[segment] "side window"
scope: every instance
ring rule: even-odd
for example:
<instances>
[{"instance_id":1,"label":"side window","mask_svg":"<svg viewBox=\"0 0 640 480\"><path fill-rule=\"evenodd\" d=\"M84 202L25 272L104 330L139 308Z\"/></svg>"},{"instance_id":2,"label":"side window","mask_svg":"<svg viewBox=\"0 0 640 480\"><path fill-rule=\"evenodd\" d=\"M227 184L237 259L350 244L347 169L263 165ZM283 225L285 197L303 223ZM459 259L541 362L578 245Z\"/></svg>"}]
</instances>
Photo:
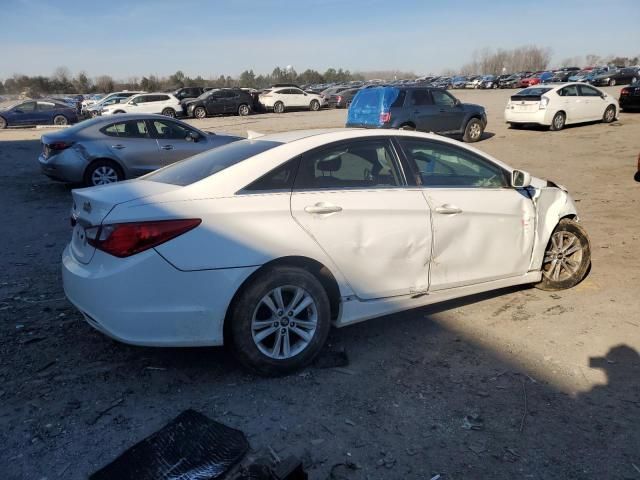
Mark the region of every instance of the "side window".
<instances>
[{"instance_id":1,"label":"side window","mask_svg":"<svg viewBox=\"0 0 640 480\"><path fill-rule=\"evenodd\" d=\"M175 122L167 120L153 120L152 124L158 138L165 139L172 139L185 140L187 136L192 130L185 127Z\"/></svg>"},{"instance_id":2,"label":"side window","mask_svg":"<svg viewBox=\"0 0 640 480\"><path fill-rule=\"evenodd\" d=\"M105 127L100 130L103 134L114 137L127 138L150 138L147 128L147 125L145 121L141 121L131 120L133 121L119 122Z\"/></svg>"},{"instance_id":3,"label":"side window","mask_svg":"<svg viewBox=\"0 0 640 480\"><path fill-rule=\"evenodd\" d=\"M133 99L132 102L133 103L137 105L137 104L144 103L149 101L149 96L148 96L142 95L144 96L138 96L138 97Z\"/></svg>"},{"instance_id":4,"label":"side window","mask_svg":"<svg viewBox=\"0 0 640 480\"><path fill-rule=\"evenodd\" d=\"M39 111L50 111L55 109L55 105L53 103L45 102L37 102L37 107Z\"/></svg>"},{"instance_id":5,"label":"side window","mask_svg":"<svg viewBox=\"0 0 640 480\"><path fill-rule=\"evenodd\" d=\"M25 113L35 111L36 106L36 102L26 102L17 106L16 105L15 110L20 110Z\"/></svg>"},{"instance_id":6,"label":"side window","mask_svg":"<svg viewBox=\"0 0 640 480\"><path fill-rule=\"evenodd\" d=\"M255 192L260 191L286 190L289 191L293 188L294 179L297 171L300 158L297 157L270 171L244 188L245 191Z\"/></svg>"},{"instance_id":7,"label":"side window","mask_svg":"<svg viewBox=\"0 0 640 480\"><path fill-rule=\"evenodd\" d=\"M332 189L392 187L402 185L397 163L387 140L373 140L354 142L345 142L335 146L307 153L302 157L295 182L295 189Z\"/></svg>"},{"instance_id":8,"label":"side window","mask_svg":"<svg viewBox=\"0 0 640 480\"><path fill-rule=\"evenodd\" d=\"M300 95L304 95L304 92L301 90L297 89L293 88L295 89L290 89L292 94Z\"/></svg>"},{"instance_id":9,"label":"side window","mask_svg":"<svg viewBox=\"0 0 640 480\"><path fill-rule=\"evenodd\" d=\"M600 96L600 95L599 91L589 86L585 85L579 85L580 95L583 96Z\"/></svg>"},{"instance_id":10,"label":"side window","mask_svg":"<svg viewBox=\"0 0 640 480\"><path fill-rule=\"evenodd\" d=\"M577 87L576 85L571 85L561 89L559 93L561 97L562 96L578 96L578 92Z\"/></svg>"},{"instance_id":11,"label":"side window","mask_svg":"<svg viewBox=\"0 0 640 480\"><path fill-rule=\"evenodd\" d=\"M411 102L413 106L418 106L432 105L431 97L428 90L418 89L414 89L411 93Z\"/></svg>"},{"instance_id":12,"label":"side window","mask_svg":"<svg viewBox=\"0 0 640 480\"><path fill-rule=\"evenodd\" d=\"M398 107L402 107L404 104L405 99L406 95L406 90L399 90L398 95L398 96L391 105L392 108Z\"/></svg>"},{"instance_id":13,"label":"side window","mask_svg":"<svg viewBox=\"0 0 640 480\"><path fill-rule=\"evenodd\" d=\"M477 188L500 188L508 186L505 172L498 166L464 149L455 146L433 141L429 141L400 137L398 139L408 160L414 162L420 175L424 187Z\"/></svg>"},{"instance_id":14,"label":"side window","mask_svg":"<svg viewBox=\"0 0 640 480\"><path fill-rule=\"evenodd\" d=\"M432 90L431 92L433 99L435 105L442 106L451 107L455 106L456 102L454 98L446 92L438 90Z\"/></svg>"}]
</instances>

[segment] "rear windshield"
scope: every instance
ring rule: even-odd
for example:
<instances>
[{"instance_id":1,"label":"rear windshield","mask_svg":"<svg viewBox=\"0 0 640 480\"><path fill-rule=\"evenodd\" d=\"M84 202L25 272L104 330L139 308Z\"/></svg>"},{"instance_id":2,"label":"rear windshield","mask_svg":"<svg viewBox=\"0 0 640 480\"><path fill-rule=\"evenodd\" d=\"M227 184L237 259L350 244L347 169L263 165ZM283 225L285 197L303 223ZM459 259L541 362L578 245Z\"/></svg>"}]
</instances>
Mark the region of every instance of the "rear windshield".
<instances>
[{"instance_id":1,"label":"rear windshield","mask_svg":"<svg viewBox=\"0 0 640 480\"><path fill-rule=\"evenodd\" d=\"M532 88L527 88L519 92L515 95L510 98L515 99L524 99L529 98L536 99L540 99L541 95L552 90L552 88L538 87L530 87Z\"/></svg>"},{"instance_id":2,"label":"rear windshield","mask_svg":"<svg viewBox=\"0 0 640 480\"><path fill-rule=\"evenodd\" d=\"M358 126L364 125L373 126L380 126L380 113L388 113L391 107L402 106L406 92L395 87L377 87L364 89L359 91L354 98L348 112L347 125Z\"/></svg>"},{"instance_id":3,"label":"rear windshield","mask_svg":"<svg viewBox=\"0 0 640 480\"><path fill-rule=\"evenodd\" d=\"M146 180L182 186L189 185L210 176L244 160L282 144L278 142L255 140L241 140L202 153L173 164L142 177Z\"/></svg>"}]
</instances>

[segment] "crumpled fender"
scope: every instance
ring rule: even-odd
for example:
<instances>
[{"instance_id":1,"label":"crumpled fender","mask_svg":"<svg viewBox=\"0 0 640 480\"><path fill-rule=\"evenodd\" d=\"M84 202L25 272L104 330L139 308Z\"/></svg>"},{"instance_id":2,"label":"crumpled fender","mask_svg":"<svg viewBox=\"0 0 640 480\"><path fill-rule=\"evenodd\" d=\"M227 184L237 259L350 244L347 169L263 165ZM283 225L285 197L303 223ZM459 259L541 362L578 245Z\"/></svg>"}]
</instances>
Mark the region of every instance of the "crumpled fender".
<instances>
[{"instance_id":1,"label":"crumpled fender","mask_svg":"<svg viewBox=\"0 0 640 480\"><path fill-rule=\"evenodd\" d=\"M529 270L540 270L544 256L545 249L549 241L551 234L561 219L565 217L572 217L577 220L577 210L573 200L564 187L557 185L547 181L545 186L536 186L532 181L532 200L536 208L536 231L530 267Z\"/></svg>"}]
</instances>

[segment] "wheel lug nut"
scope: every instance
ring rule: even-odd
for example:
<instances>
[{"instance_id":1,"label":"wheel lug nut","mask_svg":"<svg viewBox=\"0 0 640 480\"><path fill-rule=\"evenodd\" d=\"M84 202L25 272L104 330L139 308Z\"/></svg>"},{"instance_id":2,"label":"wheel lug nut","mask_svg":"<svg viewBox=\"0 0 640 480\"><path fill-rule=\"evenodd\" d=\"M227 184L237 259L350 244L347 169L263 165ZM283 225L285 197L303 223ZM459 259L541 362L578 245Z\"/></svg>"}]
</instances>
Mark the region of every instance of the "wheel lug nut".
<instances>
[{"instance_id":1,"label":"wheel lug nut","mask_svg":"<svg viewBox=\"0 0 640 480\"><path fill-rule=\"evenodd\" d=\"M293 316L293 312L291 311L289 311L288 314L289 317Z\"/></svg>"},{"instance_id":2,"label":"wheel lug nut","mask_svg":"<svg viewBox=\"0 0 640 480\"><path fill-rule=\"evenodd\" d=\"M279 322L274 322L273 326L277 328L278 326L279 328Z\"/></svg>"},{"instance_id":3,"label":"wheel lug nut","mask_svg":"<svg viewBox=\"0 0 640 480\"><path fill-rule=\"evenodd\" d=\"M286 333L286 329L284 328L281 329L281 334L285 334Z\"/></svg>"},{"instance_id":4,"label":"wheel lug nut","mask_svg":"<svg viewBox=\"0 0 640 480\"><path fill-rule=\"evenodd\" d=\"M277 313L278 316L282 316L283 315L283 311L281 310L280 309Z\"/></svg>"}]
</instances>

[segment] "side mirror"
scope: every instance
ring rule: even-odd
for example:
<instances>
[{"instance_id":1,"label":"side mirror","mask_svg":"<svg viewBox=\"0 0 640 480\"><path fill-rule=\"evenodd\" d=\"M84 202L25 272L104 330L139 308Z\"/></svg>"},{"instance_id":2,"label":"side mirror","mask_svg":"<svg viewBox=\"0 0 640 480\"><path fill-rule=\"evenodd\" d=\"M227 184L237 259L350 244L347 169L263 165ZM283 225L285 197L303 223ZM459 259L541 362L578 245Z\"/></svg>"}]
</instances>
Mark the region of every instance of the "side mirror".
<instances>
[{"instance_id":1,"label":"side mirror","mask_svg":"<svg viewBox=\"0 0 640 480\"><path fill-rule=\"evenodd\" d=\"M511 186L514 188L525 188L531 185L531 175L527 172L519 170L513 170L511 177Z\"/></svg>"},{"instance_id":2,"label":"side mirror","mask_svg":"<svg viewBox=\"0 0 640 480\"><path fill-rule=\"evenodd\" d=\"M200 135L196 132L192 131L189 131L185 139L188 141L198 142L199 138L200 140Z\"/></svg>"},{"instance_id":3,"label":"side mirror","mask_svg":"<svg viewBox=\"0 0 640 480\"><path fill-rule=\"evenodd\" d=\"M304 93L304 96L308 96L308 94L306 93Z\"/></svg>"}]
</instances>

